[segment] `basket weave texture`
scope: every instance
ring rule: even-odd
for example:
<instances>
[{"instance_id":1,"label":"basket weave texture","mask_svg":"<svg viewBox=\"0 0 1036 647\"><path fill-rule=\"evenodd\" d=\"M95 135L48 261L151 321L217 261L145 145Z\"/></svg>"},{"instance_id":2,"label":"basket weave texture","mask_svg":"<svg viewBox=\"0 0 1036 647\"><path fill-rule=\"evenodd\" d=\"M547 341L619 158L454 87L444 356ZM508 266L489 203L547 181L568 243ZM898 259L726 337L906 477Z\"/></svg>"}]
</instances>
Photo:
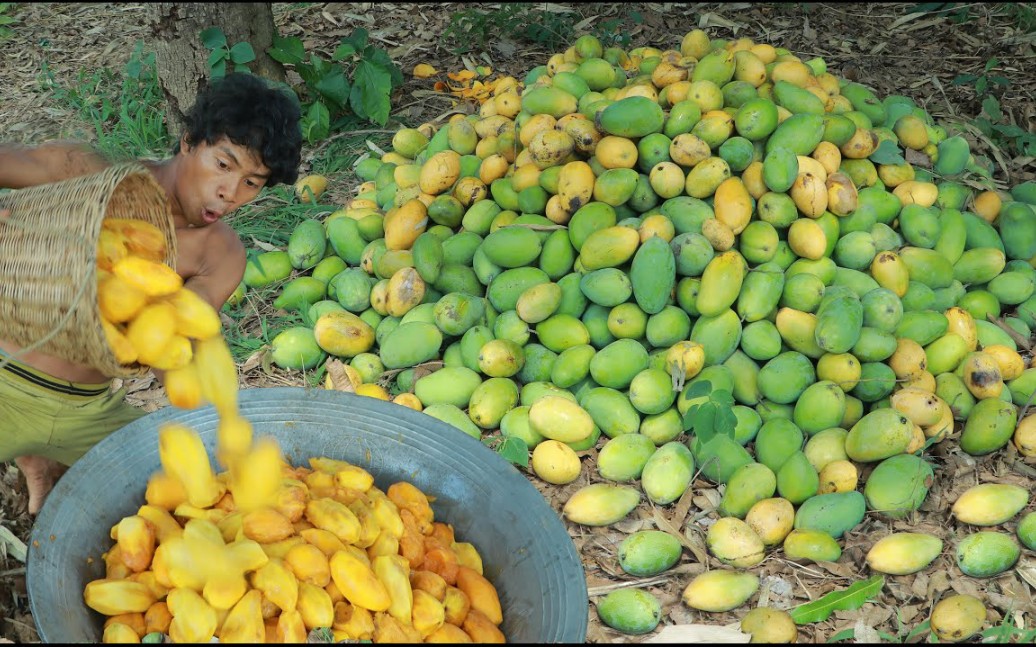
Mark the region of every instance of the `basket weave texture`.
<instances>
[{"instance_id":1,"label":"basket weave texture","mask_svg":"<svg viewBox=\"0 0 1036 647\"><path fill-rule=\"evenodd\" d=\"M112 377L129 377L143 374L148 369L138 364L125 366L118 363L104 336L97 299L96 270L97 244L102 222L105 217L139 219L157 226L166 238L167 252L165 262L175 269L176 245L173 220L165 194L148 170L138 163L117 164L97 173L0 194L0 209L11 209L10 216L0 222L0 339L94 368Z\"/></svg>"}]
</instances>

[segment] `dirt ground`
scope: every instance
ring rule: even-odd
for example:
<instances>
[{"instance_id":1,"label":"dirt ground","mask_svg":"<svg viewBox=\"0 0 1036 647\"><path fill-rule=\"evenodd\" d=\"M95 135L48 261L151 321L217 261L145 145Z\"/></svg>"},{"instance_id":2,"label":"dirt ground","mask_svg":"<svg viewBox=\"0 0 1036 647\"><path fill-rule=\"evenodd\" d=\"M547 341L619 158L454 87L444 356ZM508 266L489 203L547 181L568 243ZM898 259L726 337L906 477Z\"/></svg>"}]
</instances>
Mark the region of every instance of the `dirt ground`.
<instances>
[{"instance_id":1,"label":"dirt ground","mask_svg":"<svg viewBox=\"0 0 1036 647\"><path fill-rule=\"evenodd\" d=\"M1019 16L1002 15L990 4L969 4L945 14L910 13L915 4L809 3L646 3L635 5L643 21L629 23L631 4L539 4L535 6L589 30L614 18L627 18L631 46L678 47L683 34L697 26L720 38L747 37L785 47L803 58L822 56L833 73L872 86L880 97L895 93L909 96L939 120L977 117L986 94L996 95L1007 120L1032 133L1036 119L1036 77L1032 73L1034 33L1021 29ZM843 540L843 556L836 563L796 564L775 551L753 570L763 579L757 604L787 609L870 576L863 558L875 539L892 531L928 532L945 540L944 551L927 570L911 576L888 576L880 596L855 611L835 611L828 620L799 627L798 642L823 642L850 628L858 642L878 642L880 632L900 639L927 618L935 601L954 592L973 594L987 602L987 626L999 625L1010 612L1016 625L1033 628L1036 557L1027 550L1016 568L990 581L964 577L955 564L953 551L957 541L972 530L951 518L949 506L967 487L984 482L1013 483L1032 490L1036 461L1020 457L1011 447L977 459L961 452L953 436L929 452L937 474L927 501L915 516L896 523L871 515ZM650 639L668 625L706 625L735 630L746 608L714 615L691 610L680 602L680 594L693 575L721 565L703 547L709 512L717 506L721 491L701 478L677 504L661 507L644 503L624 521L602 530L567 524L584 564L591 597L588 642L632 642ZM0 63L0 143L38 143L82 127L79 119L39 86L38 78L44 62L59 80L74 82L77 71L105 66L121 73L137 39L147 38L142 5L35 3L21 6ZM403 69L407 83L393 99L394 115L409 126L435 118L452 109L451 98L430 92L432 80L416 80L409 74L415 63L430 63L441 71L459 71L465 62L441 43L453 12L501 5L460 4L295 3L274 5L276 24L283 35L302 35L306 46L328 54L354 27L363 26ZM677 567L646 583L622 573L615 555L620 540L635 530L656 527L678 533L687 549ZM593 603L606 591L630 585L647 587L663 602L663 620L656 631L644 637L625 636L600 624ZM0 541L0 640L39 642L25 593L24 566L12 555L12 541ZM552 50L505 35L490 39L484 51L467 54L519 78L533 66L547 62ZM24 487L13 464L0 464L0 529L26 542L32 521L27 514ZM1013 154L972 127L966 130L974 150L995 160L997 185L1002 189L1036 177L1033 158ZM241 388L303 383L299 377L275 370L266 372L258 355L240 366ZM585 454L583 475L574 483L559 488L528 477L557 510L578 487L597 479L594 450ZM130 401L150 412L169 404L153 377L129 381ZM973 84L953 84L959 74L1000 76L1007 81L979 94ZM343 176L330 193L349 196L357 179ZM747 636L727 633L711 639L745 640ZM686 643L705 634L685 634ZM997 62L991 71L984 68L994 57ZM909 641L928 640L925 632ZM1014 532L1011 521L1002 528Z\"/></svg>"}]
</instances>

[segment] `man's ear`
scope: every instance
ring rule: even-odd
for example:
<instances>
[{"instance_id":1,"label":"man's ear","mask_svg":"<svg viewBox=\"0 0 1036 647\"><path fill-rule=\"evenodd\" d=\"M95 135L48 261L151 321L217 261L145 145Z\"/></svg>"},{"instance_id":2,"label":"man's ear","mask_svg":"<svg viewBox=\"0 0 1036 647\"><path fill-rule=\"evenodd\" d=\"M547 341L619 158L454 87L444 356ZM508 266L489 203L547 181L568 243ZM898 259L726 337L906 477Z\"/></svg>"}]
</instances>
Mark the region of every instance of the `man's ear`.
<instances>
[{"instance_id":1,"label":"man's ear","mask_svg":"<svg viewBox=\"0 0 1036 647\"><path fill-rule=\"evenodd\" d=\"M185 154L189 153L192 147L188 137L188 133L184 133L180 140L180 153Z\"/></svg>"}]
</instances>

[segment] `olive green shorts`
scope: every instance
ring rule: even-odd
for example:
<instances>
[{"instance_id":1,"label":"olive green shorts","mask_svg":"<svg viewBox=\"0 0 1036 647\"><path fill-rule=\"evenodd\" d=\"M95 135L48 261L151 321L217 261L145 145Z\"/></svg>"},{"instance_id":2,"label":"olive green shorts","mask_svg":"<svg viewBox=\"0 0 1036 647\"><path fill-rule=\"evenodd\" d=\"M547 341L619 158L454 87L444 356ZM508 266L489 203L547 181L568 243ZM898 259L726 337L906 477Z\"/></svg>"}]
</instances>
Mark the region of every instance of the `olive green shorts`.
<instances>
[{"instance_id":1,"label":"olive green shorts","mask_svg":"<svg viewBox=\"0 0 1036 647\"><path fill-rule=\"evenodd\" d=\"M125 388L112 392L110 382L102 384L82 384L59 380L37 370L14 361L0 367L0 461L6 462L20 456L35 455L46 457L65 465L71 465L102 439L123 426L145 415L146 411L124 402ZM10 359L0 354L0 364Z\"/></svg>"}]
</instances>

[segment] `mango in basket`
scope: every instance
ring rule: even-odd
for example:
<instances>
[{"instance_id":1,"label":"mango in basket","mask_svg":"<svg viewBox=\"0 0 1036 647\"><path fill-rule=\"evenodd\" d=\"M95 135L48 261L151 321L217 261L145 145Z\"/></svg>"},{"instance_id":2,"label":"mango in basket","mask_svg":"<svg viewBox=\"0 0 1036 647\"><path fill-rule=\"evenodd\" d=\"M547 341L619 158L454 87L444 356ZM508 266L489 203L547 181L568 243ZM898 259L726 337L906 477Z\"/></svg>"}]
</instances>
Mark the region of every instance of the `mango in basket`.
<instances>
[{"instance_id":1,"label":"mango in basket","mask_svg":"<svg viewBox=\"0 0 1036 647\"><path fill-rule=\"evenodd\" d=\"M96 266L100 269L110 271L116 262L125 258L130 254L125 239L117 233L108 230L102 229L98 237Z\"/></svg>"},{"instance_id":2,"label":"mango in basket","mask_svg":"<svg viewBox=\"0 0 1036 647\"><path fill-rule=\"evenodd\" d=\"M148 297L143 291L113 274L108 274L99 280L97 288L98 305L101 315L111 323L124 323L134 318L147 303Z\"/></svg>"},{"instance_id":3,"label":"mango in basket","mask_svg":"<svg viewBox=\"0 0 1036 647\"><path fill-rule=\"evenodd\" d=\"M173 294L183 286L183 279L170 267L162 263L131 255L114 263L111 271L116 275L142 291L149 297L159 297Z\"/></svg>"},{"instance_id":4,"label":"mango in basket","mask_svg":"<svg viewBox=\"0 0 1036 647\"><path fill-rule=\"evenodd\" d=\"M130 254L158 262L163 262L167 250L165 236L159 228L152 224L142 220L126 218L110 218L103 219L101 234L110 233L120 238Z\"/></svg>"},{"instance_id":5,"label":"mango in basket","mask_svg":"<svg viewBox=\"0 0 1036 647\"><path fill-rule=\"evenodd\" d=\"M168 303L155 303L145 306L128 324L126 336L136 351L140 362L149 365L157 359L161 358L166 346L172 339L175 333L175 309Z\"/></svg>"},{"instance_id":6,"label":"mango in basket","mask_svg":"<svg viewBox=\"0 0 1036 647\"><path fill-rule=\"evenodd\" d=\"M115 325L102 318L101 321L102 328L108 343L117 361L121 364L129 365L137 361L138 354L133 345L122 331Z\"/></svg>"}]
</instances>

